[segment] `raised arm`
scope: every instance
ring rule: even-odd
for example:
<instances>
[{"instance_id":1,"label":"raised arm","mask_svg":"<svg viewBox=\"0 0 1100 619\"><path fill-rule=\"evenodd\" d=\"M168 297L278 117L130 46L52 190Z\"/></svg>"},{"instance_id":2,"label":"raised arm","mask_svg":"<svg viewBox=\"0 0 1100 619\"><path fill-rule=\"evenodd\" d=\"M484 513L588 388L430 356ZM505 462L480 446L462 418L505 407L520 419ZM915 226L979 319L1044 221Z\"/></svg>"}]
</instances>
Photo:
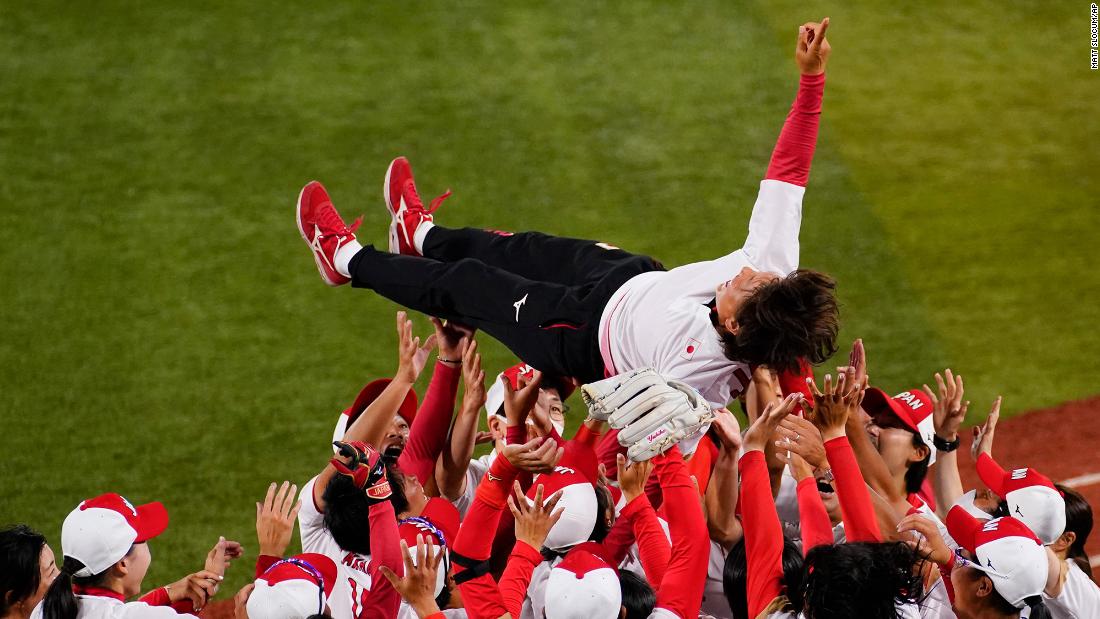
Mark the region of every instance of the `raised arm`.
<instances>
[{"instance_id":1,"label":"raised arm","mask_svg":"<svg viewBox=\"0 0 1100 619\"><path fill-rule=\"evenodd\" d=\"M736 418L727 411L719 411L712 425L712 429L718 437L719 451L704 498L706 510L708 529L711 539L727 550L737 543L742 537L741 523L736 516L738 493L738 459L741 446L741 437Z\"/></svg>"},{"instance_id":2,"label":"raised arm","mask_svg":"<svg viewBox=\"0 0 1100 619\"><path fill-rule=\"evenodd\" d=\"M462 359L466 349L470 344L469 331L441 321L433 316L432 320L438 349L438 357L426 395L411 426L408 442L398 461L399 468L407 475L414 475L425 484L433 473L437 458L444 449L447 442L447 431L453 414L458 384L461 376Z\"/></svg>"},{"instance_id":3,"label":"raised arm","mask_svg":"<svg viewBox=\"0 0 1100 619\"><path fill-rule=\"evenodd\" d=\"M962 375L956 376L948 368L943 376L938 372L935 377L937 383L938 395L927 385L923 386L933 404L933 418L937 442L942 441L949 447L948 451L935 447L938 451L936 461L932 468L935 495L940 517L945 518L948 511L964 492L957 459L957 449L960 442L958 430L965 417L970 402L963 400L964 388Z\"/></svg>"},{"instance_id":4,"label":"raised arm","mask_svg":"<svg viewBox=\"0 0 1100 619\"><path fill-rule=\"evenodd\" d=\"M448 500L453 501L459 498L465 490L468 466L474 450L477 432L477 425L481 410L486 400L484 381L485 376L481 364L481 357L478 352L476 339L471 341L463 356L463 368L464 392L462 404L451 428L448 445L443 449L436 471L436 480L441 495Z\"/></svg>"},{"instance_id":5,"label":"raised arm","mask_svg":"<svg viewBox=\"0 0 1100 619\"><path fill-rule=\"evenodd\" d=\"M820 24L810 23L801 25L796 50L796 60L802 75L798 92L773 151L765 179L781 181L804 187L807 183L812 159L816 145L825 77L825 66L831 49L825 35L830 20L826 17Z\"/></svg>"},{"instance_id":6,"label":"raised arm","mask_svg":"<svg viewBox=\"0 0 1100 619\"><path fill-rule=\"evenodd\" d=\"M399 348L399 364L393 380L387 385L383 391L347 429L342 440L346 442L362 441L375 448L379 445L392 418L419 375L415 358L420 349L420 339L412 337L412 324L404 311L397 313L397 325ZM318 511L323 512L326 507L322 497L329 481L336 471L332 464L327 464L315 480L313 487L313 500Z\"/></svg>"}]
</instances>

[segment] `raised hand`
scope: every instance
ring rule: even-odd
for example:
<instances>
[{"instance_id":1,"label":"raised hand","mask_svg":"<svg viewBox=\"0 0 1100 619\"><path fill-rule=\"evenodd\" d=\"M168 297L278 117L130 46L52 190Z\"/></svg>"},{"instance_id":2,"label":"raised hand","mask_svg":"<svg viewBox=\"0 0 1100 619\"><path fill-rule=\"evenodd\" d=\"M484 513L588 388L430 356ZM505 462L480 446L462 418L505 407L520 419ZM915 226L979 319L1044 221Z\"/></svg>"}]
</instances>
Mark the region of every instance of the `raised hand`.
<instances>
[{"instance_id":1,"label":"raised hand","mask_svg":"<svg viewBox=\"0 0 1100 619\"><path fill-rule=\"evenodd\" d=\"M281 558L289 545L297 516L302 502L297 500L298 487L285 481L278 487L273 481L269 486L264 501L256 504L256 529L259 542L259 554Z\"/></svg>"},{"instance_id":2,"label":"raised hand","mask_svg":"<svg viewBox=\"0 0 1100 619\"><path fill-rule=\"evenodd\" d=\"M927 384L923 385L923 389L930 398L933 404L933 417L935 432L937 436L946 441L951 442L957 439L958 430L965 417L970 401L963 401L964 389L963 379L961 375L955 376L949 368L943 374L935 373L938 394L931 389Z\"/></svg>"},{"instance_id":3,"label":"raised hand","mask_svg":"<svg viewBox=\"0 0 1100 619\"><path fill-rule=\"evenodd\" d=\"M794 407L802 402L803 398L801 394L794 393L787 396L778 402L772 402L767 407L750 427L743 437L744 451L763 451L767 442L774 433L781 421L791 413Z\"/></svg>"},{"instance_id":4,"label":"raised hand","mask_svg":"<svg viewBox=\"0 0 1100 619\"><path fill-rule=\"evenodd\" d=\"M824 73L828 57L832 51L825 34L829 26L830 20L826 16L820 23L812 22L807 22L800 27L798 41L796 47L796 61L803 75L816 75Z\"/></svg>"},{"instance_id":5,"label":"raised hand","mask_svg":"<svg viewBox=\"0 0 1100 619\"><path fill-rule=\"evenodd\" d=\"M542 375L540 371L534 370L529 380L522 374L518 377L519 389L513 389L511 384L506 377L502 376L504 391L504 408L508 426L518 426L524 424L539 397L539 389L541 385Z\"/></svg>"},{"instance_id":6,"label":"raised hand","mask_svg":"<svg viewBox=\"0 0 1100 619\"><path fill-rule=\"evenodd\" d=\"M855 340L850 352L847 366L841 366L837 368L838 374L843 374L850 368L854 370L855 374L855 381L861 383L865 382L867 377L867 363L865 347L861 338Z\"/></svg>"},{"instance_id":7,"label":"raised hand","mask_svg":"<svg viewBox=\"0 0 1100 619\"><path fill-rule=\"evenodd\" d=\"M196 612L205 607L210 598L216 595L220 583L225 577L208 570L203 570L189 575L165 587L170 601L174 603L189 599Z\"/></svg>"},{"instance_id":8,"label":"raised hand","mask_svg":"<svg viewBox=\"0 0 1100 619\"><path fill-rule=\"evenodd\" d=\"M999 396L994 401L991 412L984 423L980 426L973 427L973 437L971 449L972 458L976 461L979 454L984 453L992 457L992 449L995 429L999 418L1000 409L1003 397Z\"/></svg>"},{"instance_id":9,"label":"raised hand","mask_svg":"<svg viewBox=\"0 0 1100 619\"><path fill-rule=\"evenodd\" d=\"M557 464L564 452L564 448L559 446L553 441L536 438L523 444L498 445L498 452L504 456L513 467L533 473L540 473L552 471Z\"/></svg>"},{"instance_id":10,"label":"raised hand","mask_svg":"<svg viewBox=\"0 0 1100 619\"><path fill-rule=\"evenodd\" d=\"M646 484L653 469L653 460L638 462L629 461L624 454L617 454L616 461L619 487L622 491L627 503L644 493Z\"/></svg>"},{"instance_id":11,"label":"raised hand","mask_svg":"<svg viewBox=\"0 0 1100 619\"><path fill-rule=\"evenodd\" d=\"M544 488L541 483L537 487L533 503L527 500L518 481L514 481L514 496L509 496L507 500L508 506L515 518L515 536L517 541L523 541L536 550L541 549L548 533L562 515L564 508L555 509L563 493L560 490L552 495L544 502Z\"/></svg>"},{"instance_id":12,"label":"raised hand","mask_svg":"<svg viewBox=\"0 0 1100 619\"><path fill-rule=\"evenodd\" d=\"M417 534L415 562L404 539L399 542L404 563L404 575L398 576L387 566L380 566L380 571L402 598L411 605L421 619L439 612L434 593L437 580L437 571L442 560L444 550L436 548L433 542L426 543L423 535Z\"/></svg>"},{"instance_id":13,"label":"raised hand","mask_svg":"<svg viewBox=\"0 0 1100 619\"><path fill-rule=\"evenodd\" d=\"M863 399L866 383L855 380L856 370L852 367L848 367L845 372L839 375L834 387L831 375L826 375L823 386L824 391L820 390L812 379L806 379L813 396L814 404L810 420L820 429L824 442L845 435L845 425L848 419L858 408Z\"/></svg>"},{"instance_id":14,"label":"raised hand","mask_svg":"<svg viewBox=\"0 0 1100 619\"><path fill-rule=\"evenodd\" d=\"M476 340L469 339L462 356L462 372L464 384L464 392L462 405L465 410L473 412L478 411L486 403L485 374L481 362L481 356L478 351L478 344Z\"/></svg>"},{"instance_id":15,"label":"raised hand","mask_svg":"<svg viewBox=\"0 0 1100 619\"><path fill-rule=\"evenodd\" d=\"M937 526L929 519L919 514L910 514L900 521L897 530L902 533L911 532L915 533L914 537L908 539L904 542L914 548L919 556L941 565L946 565L951 561L952 552L945 543Z\"/></svg>"},{"instance_id":16,"label":"raised hand","mask_svg":"<svg viewBox=\"0 0 1100 619\"><path fill-rule=\"evenodd\" d=\"M255 582L250 582L240 589L234 597L234 619L249 619L247 611L247 603L249 598L255 587Z\"/></svg>"},{"instance_id":17,"label":"raised hand","mask_svg":"<svg viewBox=\"0 0 1100 619\"><path fill-rule=\"evenodd\" d=\"M410 384L415 383L426 362L426 355L421 351L420 338L413 336L412 321L408 319L406 311L399 311L396 315L396 322L398 337L398 347L399 359L398 370L394 377ZM420 352L421 360L416 358Z\"/></svg>"},{"instance_id":18,"label":"raised hand","mask_svg":"<svg viewBox=\"0 0 1100 619\"><path fill-rule=\"evenodd\" d=\"M715 417L711 424L711 429L715 434L718 439L720 449L728 453L737 454L741 448L742 444L742 439L737 418L729 411L723 408L716 411Z\"/></svg>"},{"instance_id":19,"label":"raised hand","mask_svg":"<svg viewBox=\"0 0 1100 619\"><path fill-rule=\"evenodd\" d=\"M821 434L817 427L807 419L792 415L782 419L776 433L781 437L774 442L778 448L798 455L814 468L821 469L828 468L828 463ZM777 457L786 463L791 464L784 453L777 451Z\"/></svg>"},{"instance_id":20,"label":"raised hand","mask_svg":"<svg viewBox=\"0 0 1100 619\"><path fill-rule=\"evenodd\" d=\"M438 346L440 360L457 365L464 355L466 346L472 339L475 329L450 321L444 322L432 316L431 320L434 330L435 341Z\"/></svg>"}]
</instances>

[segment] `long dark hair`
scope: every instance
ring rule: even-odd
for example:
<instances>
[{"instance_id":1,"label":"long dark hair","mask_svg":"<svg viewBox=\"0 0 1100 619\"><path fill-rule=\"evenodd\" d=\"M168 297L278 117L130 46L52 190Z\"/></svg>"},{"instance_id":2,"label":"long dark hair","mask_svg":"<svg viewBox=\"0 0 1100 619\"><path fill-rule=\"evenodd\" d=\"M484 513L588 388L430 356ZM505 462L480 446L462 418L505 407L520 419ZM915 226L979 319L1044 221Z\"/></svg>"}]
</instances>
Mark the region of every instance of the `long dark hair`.
<instances>
[{"instance_id":1,"label":"long dark hair","mask_svg":"<svg viewBox=\"0 0 1100 619\"><path fill-rule=\"evenodd\" d=\"M923 598L923 581L917 566L920 561L914 549L902 542L858 542L816 546L805 557L803 589L804 599L803 614L809 619L825 619L859 617L896 617L896 604L915 603Z\"/></svg>"},{"instance_id":2,"label":"long dark hair","mask_svg":"<svg viewBox=\"0 0 1100 619\"><path fill-rule=\"evenodd\" d=\"M1063 493L1066 509L1066 524L1065 531L1075 533L1075 539L1069 548L1067 554L1068 558L1074 561L1085 574L1092 578L1091 566L1088 555L1084 547L1093 527L1093 513L1090 505L1081 494L1062 484L1055 484L1056 488Z\"/></svg>"},{"instance_id":3,"label":"long dark hair","mask_svg":"<svg viewBox=\"0 0 1100 619\"><path fill-rule=\"evenodd\" d=\"M94 575L83 577L73 575L86 567L82 562L66 555L59 574L47 591L42 604L42 614L44 619L76 619L79 609L79 601L73 591L73 586L78 585L88 587L103 586L106 577L112 566ZM125 556L129 556L134 550L132 545Z\"/></svg>"},{"instance_id":4,"label":"long dark hair","mask_svg":"<svg viewBox=\"0 0 1100 619\"><path fill-rule=\"evenodd\" d=\"M723 589L734 619L752 619L749 615L747 589L747 559L744 539L742 538L729 550L723 567ZM783 584L785 594L795 609L802 607L803 556L797 545L789 538L784 536L782 556Z\"/></svg>"},{"instance_id":5,"label":"long dark hair","mask_svg":"<svg viewBox=\"0 0 1100 619\"><path fill-rule=\"evenodd\" d=\"M12 607L35 593L41 583L40 558L41 552L46 543L44 536L25 525L14 525L0 531L0 616L6 616Z\"/></svg>"}]
</instances>

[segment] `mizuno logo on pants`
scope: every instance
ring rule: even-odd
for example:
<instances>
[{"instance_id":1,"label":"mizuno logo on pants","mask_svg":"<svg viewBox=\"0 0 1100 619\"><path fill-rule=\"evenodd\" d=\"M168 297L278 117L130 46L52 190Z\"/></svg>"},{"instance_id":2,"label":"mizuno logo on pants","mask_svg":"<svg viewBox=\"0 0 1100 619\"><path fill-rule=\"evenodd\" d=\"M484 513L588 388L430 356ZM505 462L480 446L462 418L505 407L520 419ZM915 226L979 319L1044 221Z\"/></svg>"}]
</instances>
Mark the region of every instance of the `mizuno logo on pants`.
<instances>
[{"instance_id":1,"label":"mizuno logo on pants","mask_svg":"<svg viewBox=\"0 0 1100 619\"><path fill-rule=\"evenodd\" d=\"M516 312L515 317L516 322L519 323L519 314L521 307L525 304L527 300L529 295L526 293L523 297L513 304Z\"/></svg>"}]
</instances>

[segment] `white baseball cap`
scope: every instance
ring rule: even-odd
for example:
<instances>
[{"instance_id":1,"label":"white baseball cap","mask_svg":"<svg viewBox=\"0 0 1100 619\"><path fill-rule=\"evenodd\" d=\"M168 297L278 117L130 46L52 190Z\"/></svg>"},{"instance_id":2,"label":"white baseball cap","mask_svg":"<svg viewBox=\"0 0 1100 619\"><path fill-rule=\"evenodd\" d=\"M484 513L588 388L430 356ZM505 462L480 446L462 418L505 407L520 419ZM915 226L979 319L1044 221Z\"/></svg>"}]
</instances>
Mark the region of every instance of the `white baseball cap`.
<instances>
[{"instance_id":1,"label":"white baseball cap","mask_svg":"<svg viewBox=\"0 0 1100 619\"><path fill-rule=\"evenodd\" d=\"M947 527L954 539L977 558L977 562L967 564L984 572L989 576L997 592L1011 604L1018 608L1024 608L1026 598L1039 595L1045 588L1048 575L1048 561L1047 552L1037 536L1020 520L1012 517L1005 517L982 522L972 516L962 506L953 506L947 515Z\"/></svg>"},{"instance_id":2,"label":"white baseball cap","mask_svg":"<svg viewBox=\"0 0 1100 619\"><path fill-rule=\"evenodd\" d=\"M85 567L72 575L79 577L86 577L100 574L126 556L134 544L144 542L162 533L168 525L168 515L164 506L158 502L135 506L122 496L114 493L108 493L81 502L63 521L61 538L63 554L81 562Z\"/></svg>"},{"instance_id":3,"label":"white baseball cap","mask_svg":"<svg viewBox=\"0 0 1100 619\"><path fill-rule=\"evenodd\" d=\"M563 560L551 569L545 589L545 607L544 612L546 619L617 619L621 605L621 590L617 573L609 564L582 545L571 550Z\"/></svg>"},{"instance_id":4,"label":"white baseball cap","mask_svg":"<svg viewBox=\"0 0 1100 619\"><path fill-rule=\"evenodd\" d=\"M563 493L555 508L563 510L560 517L547 534L544 545L552 550L564 550L588 540L594 530L598 511L598 503L595 489L590 478L575 468L559 464L552 472L538 475L534 480L526 496L531 504L540 484L544 487L543 496L546 501L559 490Z\"/></svg>"},{"instance_id":5,"label":"white baseball cap","mask_svg":"<svg viewBox=\"0 0 1100 619\"><path fill-rule=\"evenodd\" d=\"M1008 505L1010 515L1022 521L1045 544L1050 544L1057 540L1065 531L1066 521L1064 497L1051 480L1034 469L1024 468L1005 471L987 453L981 453L977 460L976 466L980 479L997 495L1005 499Z\"/></svg>"},{"instance_id":6,"label":"white baseball cap","mask_svg":"<svg viewBox=\"0 0 1100 619\"><path fill-rule=\"evenodd\" d=\"M314 553L303 553L274 563L255 582L255 587L248 599L246 607L249 616L266 619L302 619L317 614L322 614L338 578L338 569L335 563L326 556Z\"/></svg>"}]
</instances>

